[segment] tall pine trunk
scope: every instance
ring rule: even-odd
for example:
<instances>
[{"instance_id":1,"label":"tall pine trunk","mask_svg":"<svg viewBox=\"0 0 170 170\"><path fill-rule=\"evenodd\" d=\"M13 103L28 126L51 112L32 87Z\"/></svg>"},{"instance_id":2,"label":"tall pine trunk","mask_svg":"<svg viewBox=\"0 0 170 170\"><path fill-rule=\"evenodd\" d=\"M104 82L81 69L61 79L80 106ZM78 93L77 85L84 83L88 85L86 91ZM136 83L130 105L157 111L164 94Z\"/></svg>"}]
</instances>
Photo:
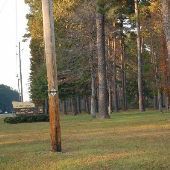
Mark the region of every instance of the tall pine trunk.
<instances>
[{"instance_id":1,"label":"tall pine trunk","mask_svg":"<svg viewBox=\"0 0 170 170\"><path fill-rule=\"evenodd\" d=\"M121 68L122 74L121 72L122 86L122 100L123 110L127 110L127 106L126 91L126 79L125 64L125 54L124 41L122 36L121 38L121 42L120 40L122 52L121 57Z\"/></svg>"},{"instance_id":2,"label":"tall pine trunk","mask_svg":"<svg viewBox=\"0 0 170 170\"><path fill-rule=\"evenodd\" d=\"M107 66L107 73L108 75L107 79L108 91L108 110L109 116L112 112L112 78L111 74L112 70L112 63L111 59L112 55L111 42L111 38L113 37L108 37L108 51Z\"/></svg>"},{"instance_id":3,"label":"tall pine trunk","mask_svg":"<svg viewBox=\"0 0 170 170\"><path fill-rule=\"evenodd\" d=\"M91 115L94 119L96 116L96 93L95 80L96 78L94 69L92 67L91 72Z\"/></svg>"},{"instance_id":4,"label":"tall pine trunk","mask_svg":"<svg viewBox=\"0 0 170 170\"><path fill-rule=\"evenodd\" d=\"M143 90L142 75L142 65L141 50L141 45L140 30L139 14L138 1L139 0L135 0L135 7L136 21L137 37L137 50L138 66L138 87L139 103L139 109L142 113L144 110L144 101Z\"/></svg>"},{"instance_id":5,"label":"tall pine trunk","mask_svg":"<svg viewBox=\"0 0 170 170\"><path fill-rule=\"evenodd\" d=\"M91 71L91 93L90 108L90 113L93 118L97 117L96 116L96 73L94 58L93 45L91 41L90 44L90 49L91 55L90 59Z\"/></svg>"},{"instance_id":6,"label":"tall pine trunk","mask_svg":"<svg viewBox=\"0 0 170 170\"><path fill-rule=\"evenodd\" d=\"M82 112L81 105L81 97L79 96L77 97L78 107L78 112L81 113Z\"/></svg>"},{"instance_id":7,"label":"tall pine trunk","mask_svg":"<svg viewBox=\"0 0 170 170\"><path fill-rule=\"evenodd\" d=\"M168 52L168 60L169 70L170 68L170 1L168 0L162 0L162 8L163 20L163 24L164 30L166 37L166 41Z\"/></svg>"},{"instance_id":8,"label":"tall pine trunk","mask_svg":"<svg viewBox=\"0 0 170 170\"><path fill-rule=\"evenodd\" d=\"M89 98L90 97L86 96L85 97L86 110L86 111L89 115L90 113L90 103Z\"/></svg>"},{"instance_id":9,"label":"tall pine trunk","mask_svg":"<svg viewBox=\"0 0 170 170\"><path fill-rule=\"evenodd\" d=\"M158 88L158 101L159 111L163 112L162 111L162 94L160 88Z\"/></svg>"},{"instance_id":10,"label":"tall pine trunk","mask_svg":"<svg viewBox=\"0 0 170 170\"><path fill-rule=\"evenodd\" d=\"M101 4L98 1L97 3L98 5L100 4L100 6L98 6L96 7L99 9L103 9L103 10L97 10L96 18L97 32L97 43L98 61L98 69L99 87L99 114L101 118L109 118L108 109L108 100L107 87L106 70L106 65L105 48L105 28L104 30L105 24L105 16L103 12L104 10L104 5L105 4Z\"/></svg>"},{"instance_id":11,"label":"tall pine trunk","mask_svg":"<svg viewBox=\"0 0 170 170\"><path fill-rule=\"evenodd\" d=\"M67 105L66 100L63 100L62 103L63 108L62 111L63 109L63 114L67 115Z\"/></svg>"},{"instance_id":12,"label":"tall pine trunk","mask_svg":"<svg viewBox=\"0 0 170 170\"><path fill-rule=\"evenodd\" d=\"M118 112L119 108L118 110L118 99L117 88L116 73L117 73L116 66L116 38L115 36L112 43L113 57L112 55L113 59L113 96L114 108L114 112Z\"/></svg>"},{"instance_id":13,"label":"tall pine trunk","mask_svg":"<svg viewBox=\"0 0 170 170\"><path fill-rule=\"evenodd\" d=\"M78 111L77 102L77 97L75 95L72 100L73 109L73 113L74 115L78 115Z\"/></svg>"}]
</instances>

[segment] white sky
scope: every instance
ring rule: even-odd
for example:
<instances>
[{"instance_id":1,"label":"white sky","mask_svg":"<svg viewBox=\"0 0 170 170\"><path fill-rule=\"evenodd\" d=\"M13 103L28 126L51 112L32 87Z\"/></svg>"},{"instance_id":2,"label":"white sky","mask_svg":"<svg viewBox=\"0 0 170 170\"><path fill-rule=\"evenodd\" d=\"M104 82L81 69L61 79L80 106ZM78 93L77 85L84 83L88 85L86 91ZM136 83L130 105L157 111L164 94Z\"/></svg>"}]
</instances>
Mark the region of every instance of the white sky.
<instances>
[{"instance_id":1,"label":"white sky","mask_svg":"<svg viewBox=\"0 0 170 170\"><path fill-rule=\"evenodd\" d=\"M0 84L4 84L9 86L16 90L18 89L18 85L16 75L19 74L18 58L16 56L16 49L17 41L22 41L22 36L26 33L27 23L25 16L29 11L29 8L25 5L24 0L5 0L0 0ZM23 81L24 101L28 101L29 99L29 95L28 91L29 85L30 59L30 57L29 42L21 42L21 49L23 49L22 54L21 52L22 63ZM16 11L18 11L17 14L17 18L16 15ZM17 9L16 6L16 1L17 1ZM16 26L16 22L17 24L18 22L17 27Z\"/></svg>"}]
</instances>

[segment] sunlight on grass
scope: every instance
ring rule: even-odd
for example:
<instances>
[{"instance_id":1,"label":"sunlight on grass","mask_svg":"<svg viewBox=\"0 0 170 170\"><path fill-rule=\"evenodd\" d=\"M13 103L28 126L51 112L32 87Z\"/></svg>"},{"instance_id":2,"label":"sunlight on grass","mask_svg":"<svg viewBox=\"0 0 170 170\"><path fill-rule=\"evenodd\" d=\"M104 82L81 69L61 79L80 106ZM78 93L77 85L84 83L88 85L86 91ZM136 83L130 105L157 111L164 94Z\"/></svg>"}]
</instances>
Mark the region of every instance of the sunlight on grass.
<instances>
[{"instance_id":1,"label":"sunlight on grass","mask_svg":"<svg viewBox=\"0 0 170 170\"><path fill-rule=\"evenodd\" d=\"M69 161L67 160L64 162L61 163L66 164L68 165L66 166L72 166L73 163L76 166L80 166L82 165L83 167L88 166L92 164L96 163L100 161L105 162L105 161L114 160L127 157L128 156L133 155L142 154L142 151L141 153L139 152L133 153L127 152L123 152L125 153L115 153L107 154L99 155L95 155L87 156L86 158L82 158L74 160L75 159L70 159ZM62 165L61 166L62 168Z\"/></svg>"},{"instance_id":2,"label":"sunlight on grass","mask_svg":"<svg viewBox=\"0 0 170 170\"><path fill-rule=\"evenodd\" d=\"M50 146L49 123L31 123L11 125L9 124L4 124L2 119L0 119L0 169L9 170L35 170L44 170L48 169L53 170L99 170L126 169L124 170L139 169L170 169L170 114L164 114L151 112L141 113L134 112L132 113L127 113L112 114L112 118L108 120L92 119L89 115L67 116L61 117L62 135L62 141L63 153L54 153L50 152Z\"/></svg>"}]
</instances>

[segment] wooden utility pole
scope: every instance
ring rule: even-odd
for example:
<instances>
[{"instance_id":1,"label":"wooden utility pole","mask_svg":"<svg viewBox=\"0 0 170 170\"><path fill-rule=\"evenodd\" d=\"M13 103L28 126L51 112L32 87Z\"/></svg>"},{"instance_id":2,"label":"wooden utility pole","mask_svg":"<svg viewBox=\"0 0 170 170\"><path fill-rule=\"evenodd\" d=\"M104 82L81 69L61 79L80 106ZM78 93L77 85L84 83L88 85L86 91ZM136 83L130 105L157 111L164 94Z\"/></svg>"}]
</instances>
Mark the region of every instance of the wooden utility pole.
<instances>
[{"instance_id":1,"label":"wooden utility pole","mask_svg":"<svg viewBox=\"0 0 170 170\"><path fill-rule=\"evenodd\" d=\"M21 58L21 54L20 41L19 44L19 62L20 76L20 90L21 94L20 101L23 102L23 88L22 75L22 65Z\"/></svg>"},{"instance_id":2,"label":"wooden utility pole","mask_svg":"<svg viewBox=\"0 0 170 170\"><path fill-rule=\"evenodd\" d=\"M58 91L57 72L56 60L55 45L54 25L53 10L53 0L42 0L42 4L43 22L44 36L45 48L46 64L47 72L48 86L49 94L48 92L49 100L49 105L50 125L51 145L53 153L54 152L61 152L61 133L59 115L59 106Z\"/></svg>"}]
</instances>

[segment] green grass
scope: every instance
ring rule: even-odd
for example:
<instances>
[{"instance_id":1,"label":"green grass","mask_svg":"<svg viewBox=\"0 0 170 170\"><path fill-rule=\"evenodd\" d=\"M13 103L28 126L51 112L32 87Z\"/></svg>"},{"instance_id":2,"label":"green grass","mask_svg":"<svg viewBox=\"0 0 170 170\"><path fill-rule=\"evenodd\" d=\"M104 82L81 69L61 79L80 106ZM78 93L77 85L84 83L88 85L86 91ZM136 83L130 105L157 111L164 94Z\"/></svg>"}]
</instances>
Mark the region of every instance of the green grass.
<instances>
[{"instance_id":1,"label":"green grass","mask_svg":"<svg viewBox=\"0 0 170 170\"><path fill-rule=\"evenodd\" d=\"M112 118L107 120L93 119L88 115L70 116L61 116L62 134L62 141L63 153L54 153L50 152L49 125L48 123L30 123L11 125L13 124L4 124L2 119L0 119L0 170L81 170L112 170L116 169L121 170L121 169L128 170L139 170L137 169L150 170L152 169L157 170L170 169L170 113L161 113L150 111L145 113L131 112L112 114Z\"/></svg>"}]
</instances>

